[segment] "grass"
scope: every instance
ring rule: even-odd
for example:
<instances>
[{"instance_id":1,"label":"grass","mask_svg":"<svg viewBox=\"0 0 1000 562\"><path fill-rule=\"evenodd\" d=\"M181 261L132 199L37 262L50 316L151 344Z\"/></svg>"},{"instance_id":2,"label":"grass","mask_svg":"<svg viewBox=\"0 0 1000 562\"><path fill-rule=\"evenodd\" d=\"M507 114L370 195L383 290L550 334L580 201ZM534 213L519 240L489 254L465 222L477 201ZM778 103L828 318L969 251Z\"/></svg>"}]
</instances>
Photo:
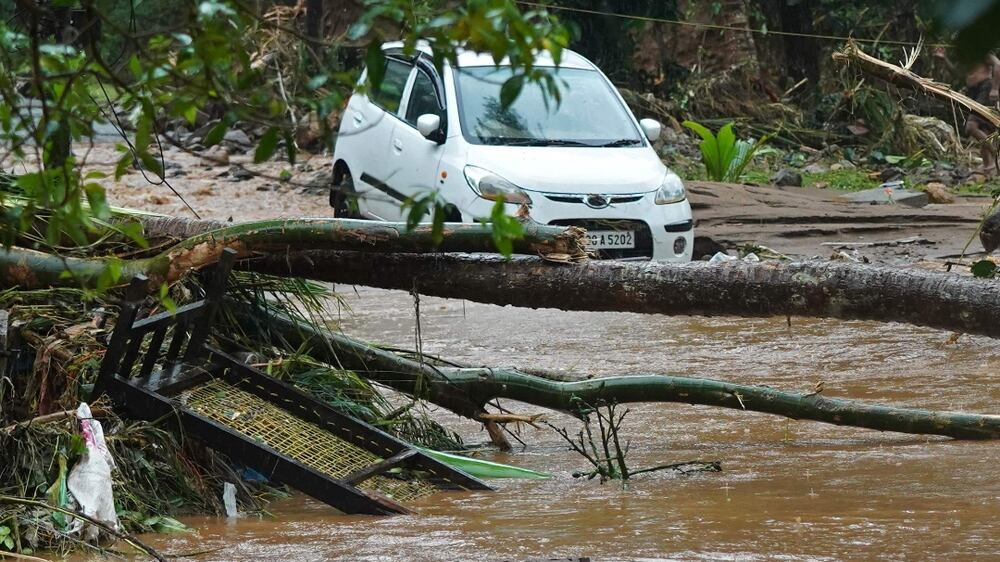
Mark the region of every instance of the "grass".
<instances>
[{"instance_id":1,"label":"grass","mask_svg":"<svg viewBox=\"0 0 1000 562\"><path fill-rule=\"evenodd\" d=\"M816 173L802 173L804 187L817 187L817 184L825 184L828 188L846 191L858 191L878 187L880 182L869 177L865 171L856 169L842 169Z\"/></svg>"}]
</instances>

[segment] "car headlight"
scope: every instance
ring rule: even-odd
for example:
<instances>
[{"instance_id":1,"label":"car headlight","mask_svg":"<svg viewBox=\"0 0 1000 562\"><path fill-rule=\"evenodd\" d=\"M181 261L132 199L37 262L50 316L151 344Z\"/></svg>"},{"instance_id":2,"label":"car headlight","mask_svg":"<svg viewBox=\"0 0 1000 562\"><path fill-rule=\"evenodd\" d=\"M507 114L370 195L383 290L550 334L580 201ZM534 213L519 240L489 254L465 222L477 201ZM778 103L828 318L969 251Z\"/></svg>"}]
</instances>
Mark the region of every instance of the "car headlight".
<instances>
[{"instance_id":1,"label":"car headlight","mask_svg":"<svg viewBox=\"0 0 1000 562\"><path fill-rule=\"evenodd\" d=\"M531 205L532 201L529 196L516 185L494 173L479 167L469 165L465 167L464 173L469 186L482 198L495 201L501 198L507 203Z\"/></svg>"},{"instance_id":2,"label":"car headlight","mask_svg":"<svg viewBox=\"0 0 1000 562\"><path fill-rule=\"evenodd\" d=\"M656 193L654 200L655 204L662 205L676 203L682 201L686 198L686 194L683 182L675 173L668 172Z\"/></svg>"}]
</instances>

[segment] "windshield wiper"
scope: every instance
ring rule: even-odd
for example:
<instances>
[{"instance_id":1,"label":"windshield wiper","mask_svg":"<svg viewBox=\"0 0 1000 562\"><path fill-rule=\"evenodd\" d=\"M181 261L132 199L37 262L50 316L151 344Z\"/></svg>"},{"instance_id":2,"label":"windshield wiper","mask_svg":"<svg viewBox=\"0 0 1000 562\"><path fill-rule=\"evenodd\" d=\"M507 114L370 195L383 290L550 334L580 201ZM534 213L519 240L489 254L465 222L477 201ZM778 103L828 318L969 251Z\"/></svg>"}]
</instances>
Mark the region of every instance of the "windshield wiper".
<instances>
[{"instance_id":1,"label":"windshield wiper","mask_svg":"<svg viewBox=\"0 0 1000 562\"><path fill-rule=\"evenodd\" d=\"M634 139L621 139L613 140L597 146L604 147L612 147L631 146L641 144L641 140L632 138Z\"/></svg>"},{"instance_id":2,"label":"windshield wiper","mask_svg":"<svg viewBox=\"0 0 1000 562\"><path fill-rule=\"evenodd\" d=\"M577 141L560 139L547 139L526 138L522 139L508 139L501 144L511 146L593 146L593 145Z\"/></svg>"}]
</instances>

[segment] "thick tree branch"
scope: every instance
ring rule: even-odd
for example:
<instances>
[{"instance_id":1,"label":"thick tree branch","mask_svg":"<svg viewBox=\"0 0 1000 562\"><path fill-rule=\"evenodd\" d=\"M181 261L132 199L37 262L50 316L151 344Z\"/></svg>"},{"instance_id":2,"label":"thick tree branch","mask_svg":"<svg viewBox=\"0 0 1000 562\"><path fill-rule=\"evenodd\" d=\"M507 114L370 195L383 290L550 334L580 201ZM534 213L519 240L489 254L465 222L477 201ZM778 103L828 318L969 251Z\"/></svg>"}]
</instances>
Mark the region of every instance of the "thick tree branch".
<instances>
[{"instance_id":1,"label":"thick tree branch","mask_svg":"<svg viewBox=\"0 0 1000 562\"><path fill-rule=\"evenodd\" d=\"M798 262L728 262L717 264L698 262L684 264L593 261L581 264L554 265L533 257L515 257L510 260L491 255L434 254L373 254L314 251L247 262L241 265L254 271L390 289L411 290L416 282L422 294L502 305L584 311L616 311L674 315L765 317L786 315L905 323L1000 338L1000 282L948 273L841 262L812 261Z\"/></svg>"}]
</instances>

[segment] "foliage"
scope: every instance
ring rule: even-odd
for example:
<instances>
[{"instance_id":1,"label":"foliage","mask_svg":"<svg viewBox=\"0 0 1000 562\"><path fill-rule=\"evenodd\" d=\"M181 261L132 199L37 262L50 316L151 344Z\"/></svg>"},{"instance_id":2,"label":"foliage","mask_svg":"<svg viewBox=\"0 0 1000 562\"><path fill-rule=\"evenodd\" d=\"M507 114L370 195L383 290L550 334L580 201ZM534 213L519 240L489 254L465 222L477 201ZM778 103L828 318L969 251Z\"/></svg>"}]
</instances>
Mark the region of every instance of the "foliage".
<instances>
[{"instance_id":1,"label":"foliage","mask_svg":"<svg viewBox=\"0 0 1000 562\"><path fill-rule=\"evenodd\" d=\"M95 124L122 129L115 179L135 167L153 184L173 190L164 174L164 122L180 122L193 126L208 116L220 116L203 140L204 146L216 145L235 124L263 131L253 154L258 163L280 153L292 163L296 159L293 108L312 110L321 123L338 108L356 80L356 74L342 72L315 53L337 51L339 44L292 34L304 47L303 56L314 56L313 64L283 70L258 52L262 35L285 29L238 0L184 0L170 3L170 25L135 30L134 10L144 3L131 0L127 19L120 3L84 2L91 25L103 28L103 37L88 32L72 43L58 42L45 23L53 18L49 4L25 3L20 16L0 25L0 146L0 168L26 167L28 171L15 180L24 200L0 199L0 236L10 246L42 210L48 215L45 239L52 246L66 237L83 246L97 223L109 217L103 174L86 170L86 145L95 139ZM401 31L407 50L412 53L419 38L429 39L437 65L456 58L458 46L492 54L496 61L507 58L515 72L505 88L508 102L526 81L538 81L549 95L559 100L559 87L553 75L533 65L535 51L546 50L558 61L569 40L569 30L542 8L521 12L511 0L472 0L428 18L429 11L408 0L378 0L367 5L364 15L350 31L349 40L370 37L368 81L377 87L384 62L374 22L388 22ZM300 82L310 86L287 92L281 72L298 75L309 72ZM164 18L162 3L154 2L148 8ZM115 53L109 48L109 40L122 47ZM434 212L442 202L433 199ZM56 4L72 7L73 1ZM123 132L134 127L134 136Z\"/></svg>"},{"instance_id":2,"label":"foliage","mask_svg":"<svg viewBox=\"0 0 1000 562\"><path fill-rule=\"evenodd\" d=\"M803 173L803 186L808 187L826 186L830 188L847 191L858 191L878 187L879 182L874 180L864 171L856 169L841 169L814 173Z\"/></svg>"},{"instance_id":3,"label":"foliage","mask_svg":"<svg viewBox=\"0 0 1000 562\"><path fill-rule=\"evenodd\" d=\"M720 128L718 135L713 134L711 130L698 123L691 121L684 121L683 125L698 134L702 139L699 146L708 178L715 181L738 181L756 154L769 138L765 135L753 142L746 140L737 140L732 128L734 124L728 123Z\"/></svg>"},{"instance_id":4,"label":"foliage","mask_svg":"<svg viewBox=\"0 0 1000 562\"><path fill-rule=\"evenodd\" d=\"M993 279L997 277L998 269L998 265L994 262L990 260L979 260L970 265L970 272L977 278L982 278Z\"/></svg>"}]
</instances>

